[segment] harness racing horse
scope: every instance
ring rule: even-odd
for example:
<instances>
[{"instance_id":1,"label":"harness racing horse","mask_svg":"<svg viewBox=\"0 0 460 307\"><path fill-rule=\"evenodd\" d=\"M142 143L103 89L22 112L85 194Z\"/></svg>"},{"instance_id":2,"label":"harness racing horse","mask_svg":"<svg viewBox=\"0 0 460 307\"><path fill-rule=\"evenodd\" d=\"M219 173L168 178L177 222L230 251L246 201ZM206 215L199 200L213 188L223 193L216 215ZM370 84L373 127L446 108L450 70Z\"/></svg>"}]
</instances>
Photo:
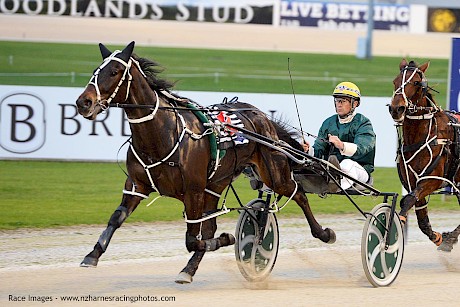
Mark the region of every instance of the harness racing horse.
<instances>
[{"instance_id":1,"label":"harness racing horse","mask_svg":"<svg viewBox=\"0 0 460 307\"><path fill-rule=\"evenodd\" d=\"M425 73L429 66L429 62L419 66L413 61L407 62L404 58L399 65L400 72L394 80L394 93L389 107L389 111L398 128L398 135L399 145L397 155L397 168L400 179L404 187L409 193L401 199L400 217L404 224L407 218L408 211L415 205L416 214L419 228L433 242L437 245L439 250L452 251L453 244L457 243L460 232L460 224L454 231L441 234L432 230L428 215L428 204L426 197L438 189L450 186L454 191L460 203L458 182L460 182L459 163L459 143L458 120L454 113L442 110L437 104L431 92Z\"/></svg>"},{"instance_id":2,"label":"harness racing horse","mask_svg":"<svg viewBox=\"0 0 460 307\"><path fill-rule=\"evenodd\" d=\"M335 243L335 233L329 228L323 229L314 217L306 197L302 190L292 178L290 162L285 154L252 141L227 149L221 160L213 162L211 154L213 143L208 136L210 127L202 122L196 109L187 107L189 100L170 93L173 84L158 77L158 64L150 60L141 58L133 54L134 42L130 42L122 51L111 52L103 44L99 44L103 62L95 71L84 91L76 101L78 111L85 119L94 120L98 114L112 106L123 107L129 122L132 134L126 160L126 165L128 177L125 182L121 203L112 215L94 248L84 259L80 266L96 267L99 259L106 249L115 231L137 207L141 200L148 198L150 193L157 192L161 195L175 198L183 202L187 227L185 242L187 250L194 253L175 281L179 283L187 283L191 282L205 253L234 243L235 239L232 234L224 233L215 239L216 219L211 213L216 213L220 195L229 184L249 165L253 166L263 182L276 193L283 196L291 197L301 208L310 226L313 236L327 243ZM277 130L281 129L262 112L251 105L239 102L216 105L216 109L231 109L247 130L275 140L279 140Z\"/></svg>"}]
</instances>

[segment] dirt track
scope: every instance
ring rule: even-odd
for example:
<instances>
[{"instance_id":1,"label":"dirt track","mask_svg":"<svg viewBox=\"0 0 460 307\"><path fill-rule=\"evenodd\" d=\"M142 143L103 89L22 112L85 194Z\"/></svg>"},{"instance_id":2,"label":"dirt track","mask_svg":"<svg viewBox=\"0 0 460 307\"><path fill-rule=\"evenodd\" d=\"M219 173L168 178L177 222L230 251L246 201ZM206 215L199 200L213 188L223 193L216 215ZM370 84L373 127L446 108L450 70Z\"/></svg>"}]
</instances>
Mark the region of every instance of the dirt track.
<instances>
[{"instance_id":1,"label":"dirt track","mask_svg":"<svg viewBox=\"0 0 460 307\"><path fill-rule=\"evenodd\" d=\"M2 306L35 306L44 304L8 302L8 295L22 295L51 296L53 300L44 305L67 306L132 306L132 303L64 303L58 300L62 295L175 296L175 302L158 302L154 304L181 306L218 304L222 306L370 306L408 306L458 306L460 295L458 284L460 280L460 253L457 245L451 254L440 253L419 231L415 221L411 219L409 239L404 255L403 268L395 283L388 288L372 288L364 276L360 258L360 242L363 220L357 220L355 216L318 217L320 223L336 230L338 241L333 245L325 245L312 238L304 220L283 220L282 212L279 217L281 234L280 253L269 281L255 284L247 283L238 271L232 248L227 248L205 256L193 283L189 285L177 285L173 281L190 256L184 249L185 223L162 223L146 225L126 225L117 232L108 251L103 257L97 269L79 269L78 264L98 239L102 227L72 227L64 229L5 231L0 232L1 249L0 254L0 301ZM328 32L305 29L268 28L264 26L212 25L208 24L97 19L22 17L2 15L0 19L1 39L6 40L124 43L134 40L139 44L146 45L293 51L356 54L356 38L365 34L349 32ZM374 38L374 55L412 56L428 58L449 58L451 35L413 35L376 32ZM460 213L433 215L431 220L434 228L441 231L452 230L460 220ZM235 222L220 224L218 232L234 232Z\"/></svg>"},{"instance_id":2,"label":"dirt track","mask_svg":"<svg viewBox=\"0 0 460 307\"><path fill-rule=\"evenodd\" d=\"M225 306L249 305L258 306L370 306L386 306L390 301L393 306L406 306L411 303L420 306L458 306L459 299L458 284L460 277L460 251L458 246L450 253L440 253L418 230L415 219L410 220L409 239L405 249L403 265L399 276L389 288L373 288L365 277L360 258L360 245L361 233L364 222L358 215L332 216L318 216L323 225L334 228L337 234L337 242L332 245L325 245L312 237L304 219L284 219L281 212L278 216L280 227L280 252L272 274L266 282L249 283L242 276L237 267L231 246L205 256L192 285L179 285L174 283L174 279L186 263L190 255L185 251L183 238L185 229L184 222L125 225L116 233L109 248L96 269L81 268L77 266L96 241L103 226L61 228L57 229L0 232L0 274L1 278L0 299L2 306L17 306L18 302L7 302L9 295L23 295L50 296L54 301L45 303L61 306L60 296L175 296L175 302L160 302L164 305L190 306L198 301ZM460 219L460 212L453 214L432 214L432 221L435 228L442 231L454 229ZM218 232L234 232L235 222L220 222ZM129 306L130 302L118 303L99 302L100 306ZM34 306L39 303L24 302L19 306ZM64 305L81 306L86 304L73 302Z\"/></svg>"}]
</instances>

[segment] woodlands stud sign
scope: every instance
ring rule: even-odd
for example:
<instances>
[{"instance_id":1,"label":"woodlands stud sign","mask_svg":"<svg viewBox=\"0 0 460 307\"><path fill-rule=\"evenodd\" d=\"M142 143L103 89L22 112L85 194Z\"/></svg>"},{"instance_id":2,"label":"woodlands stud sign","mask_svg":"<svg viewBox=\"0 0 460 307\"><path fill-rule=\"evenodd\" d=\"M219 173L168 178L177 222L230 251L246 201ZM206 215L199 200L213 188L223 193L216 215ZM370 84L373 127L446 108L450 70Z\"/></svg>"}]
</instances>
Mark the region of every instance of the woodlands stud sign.
<instances>
[{"instance_id":1,"label":"woodlands stud sign","mask_svg":"<svg viewBox=\"0 0 460 307\"><path fill-rule=\"evenodd\" d=\"M272 11L274 1L255 1L255 5L250 4L252 1L228 1L228 3L221 4L211 1L197 1L187 5L180 1L174 4L170 0L164 5L165 1L145 0L124 1L116 0L92 0L88 1L74 0L0 0L0 13L9 14L16 14L21 13L31 15L37 15L41 14L50 15L64 15L90 17L107 17L160 20L195 21L230 22L239 23L272 23Z\"/></svg>"}]
</instances>

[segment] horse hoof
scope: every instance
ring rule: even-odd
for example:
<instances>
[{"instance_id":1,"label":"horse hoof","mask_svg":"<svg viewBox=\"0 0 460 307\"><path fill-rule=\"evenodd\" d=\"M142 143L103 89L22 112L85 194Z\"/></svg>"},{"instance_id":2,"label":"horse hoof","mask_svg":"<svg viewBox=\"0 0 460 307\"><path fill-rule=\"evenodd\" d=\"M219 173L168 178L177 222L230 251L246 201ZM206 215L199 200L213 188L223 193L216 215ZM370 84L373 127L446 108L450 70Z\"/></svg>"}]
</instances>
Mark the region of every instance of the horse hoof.
<instances>
[{"instance_id":1,"label":"horse hoof","mask_svg":"<svg viewBox=\"0 0 460 307\"><path fill-rule=\"evenodd\" d=\"M176 283L181 284L188 284L192 282L193 280L192 276L189 274L185 272L180 272L177 277L175 281Z\"/></svg>"},{"instance_id":2,"label":"horse hoof","mask_svg":"<svg viewBox=\"0 0 460 307\"><path fill-rule=\"evenodd\" d=\"M98 261L98 259L97 258L89 257L85 257L83 261L81 262L80 267L93 267L93 268L97 267Z\"/></svg>"},{"instance_id":3,"label":"horse hoof","mask_svg":"<svg viewBox=\"0 0 460 307\"><path fill-rule=\"evenodd\" d=\"M226 242L225 246L232 245L236 244L235 243L235 238L232 234L226 233L222 233L220 236L220 238L224 238L227 242Z\"/></svg>"},{"instance_id":4,"label":"horse hoof","mask_svg":"<svg viewBox=\"0 0 460 307\"><path fill-rule=\"evenodd\" d=\"M329 244L332 244L336 242L336 236L335 232L331 229L330 228L326 228L325 231L328 232L329 236L329 240L325 243Z\"/></svg>"},{"instance_id":5,"label":"horse hoof","mask_svg":"<svg viewBox=\"0 0 460 307\"><path fill-rule=\"evenodd\" d=\"M443 242L437 247L437 250L445 252L451 252L453 248L453 246L447 243Z\"/></svg>"}]
</instances>

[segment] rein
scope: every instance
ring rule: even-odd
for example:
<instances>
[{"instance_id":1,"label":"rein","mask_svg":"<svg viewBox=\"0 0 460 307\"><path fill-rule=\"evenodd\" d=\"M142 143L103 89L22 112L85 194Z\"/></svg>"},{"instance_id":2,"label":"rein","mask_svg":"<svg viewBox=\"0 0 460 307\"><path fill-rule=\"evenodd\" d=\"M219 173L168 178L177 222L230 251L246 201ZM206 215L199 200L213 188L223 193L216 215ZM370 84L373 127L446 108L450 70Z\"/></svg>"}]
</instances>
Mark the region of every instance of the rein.
<instances>
[{"instance_id":1,"label":"rein","mask_svg":"<svg viewBox=\"0 0 460 307\"><path fill-rule=\"evenodd\" d=\"M223 111L233 112L244 111L254 111L258 109L254 108L221 108L223 109L215 108L199 108L198 111L206 112ZM156 105L135 105L131 104L115 103L111 103L110 102L109 107L123 108L124 109L125 108L130 109L128 108L152 109L156 107ZM166 106L159 106L158 109L168 110L191 111L197 111L197 109L190 108L186 107ZM160 92L163 94L164 90Z\"/></svg>"}]
</instances>

